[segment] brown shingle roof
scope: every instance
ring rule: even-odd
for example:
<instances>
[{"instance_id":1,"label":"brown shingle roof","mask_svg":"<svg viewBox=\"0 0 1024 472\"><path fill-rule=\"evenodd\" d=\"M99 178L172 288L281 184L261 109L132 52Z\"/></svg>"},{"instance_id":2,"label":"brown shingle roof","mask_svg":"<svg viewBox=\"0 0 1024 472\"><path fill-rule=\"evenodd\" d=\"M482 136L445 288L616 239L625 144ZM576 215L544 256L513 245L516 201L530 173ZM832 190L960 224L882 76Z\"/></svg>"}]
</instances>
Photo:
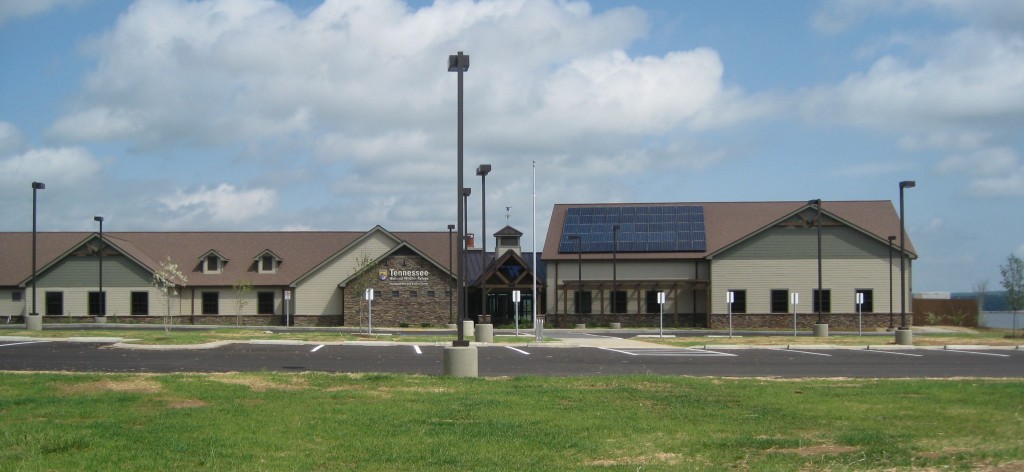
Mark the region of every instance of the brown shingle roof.
<instances>
[{"instance_id":1,"label":"brown shingle roof","mask_svg":"<svg viewBox=\"0 0 1024 472\"><path fill-rule=\"evenodd\" d=\"M544 245L543 260L555 260L576 258L576 254L559 254L558 249L567 210L574 207L608 207L698 205L704 207L705 227L707 242L706 251L694 252L619 253L617 257L628 259L699 259L704 258L750 235L807 206L807 201L790 201L786 202L728 202L632 203L558 204L554 206ZM892 202L881 201L822 201L822 212L833 215L884 241L888 235L899 235L899 219ZM611 259L611 253L590 253L582 256L593 259ZM916 254L908 235L906 249L912 254Z\"/></svg>"},{"instance_id":2,"label":"brown shingle roof","mask_svg":"<svg viewBox=\"0 0 1024 472\"><path fill-rule=\"evenodd\" d=\"M243 278L250 280L256 286L279 286L288 285L349 245L368 232L104 232L107 241L151 270L158 268L160 262L169 256L187 277L189 286L229 286ZM15 286L31 276L31 233L0 233L0 286ZM95 233L82 232L66 233L38 233L37 265L41 269ZM448 232L397 232L392 234L400 240L404 240L443 267L448 267ZM199 258L213 249L229 261L220 274L203 274ZM254 258L268 249L282 260L275 274L261 274L256 272Z\"/></svg>"}]
</instances>

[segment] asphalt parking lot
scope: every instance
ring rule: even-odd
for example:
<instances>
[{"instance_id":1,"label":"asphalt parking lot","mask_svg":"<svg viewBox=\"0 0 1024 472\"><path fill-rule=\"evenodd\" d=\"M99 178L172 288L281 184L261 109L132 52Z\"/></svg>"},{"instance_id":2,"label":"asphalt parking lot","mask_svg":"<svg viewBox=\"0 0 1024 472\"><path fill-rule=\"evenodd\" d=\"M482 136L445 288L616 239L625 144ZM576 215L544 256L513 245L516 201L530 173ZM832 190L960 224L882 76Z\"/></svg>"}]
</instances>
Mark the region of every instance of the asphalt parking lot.
<instances>
[{"instance_id":1,"label":"asphalt parking lot","mask_svg":"<svg viewBox=\"0 0 1024 472\"><path fill-rule=\"evenodd\" d=\"M487 345L478 347L480 376L550 375L563 376L653 373L667 375L800 378L807 377L900 378L935 378L968 377L1024 378L1024 351L1007 349L903 349L899 350L758 348L752 349L713 349L648 347L626 342L608 346L552 347ZM392 344L235 343L202 349L137 349L117 347L111 342L32 341L0 341L0 370L25 371L170 372L213 372L252 371L395 372L441 376L443 372L443 345Z\"/></svg>"}]
</instances>

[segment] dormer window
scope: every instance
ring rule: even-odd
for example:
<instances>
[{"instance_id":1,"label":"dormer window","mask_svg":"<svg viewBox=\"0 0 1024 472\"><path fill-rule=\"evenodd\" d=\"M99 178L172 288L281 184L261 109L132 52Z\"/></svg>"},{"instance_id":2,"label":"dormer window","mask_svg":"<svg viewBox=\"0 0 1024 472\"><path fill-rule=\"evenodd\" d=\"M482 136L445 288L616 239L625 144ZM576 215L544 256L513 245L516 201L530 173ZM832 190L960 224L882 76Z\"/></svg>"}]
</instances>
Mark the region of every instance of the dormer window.
<instances>
[{"instance_id":1,"label":"dormer window","mask_svg":"<svg viewBox=\"0 0 1024 472\"><path fill-rule=\"evenodd\" d=\"M257 272L261 274L274 274L282 260L270 250L266 250L254 258Z\"/></svg>"},{"instance_id":2,"label":"dormer window","mask_svg":"<svg viewBox=\"0 0 1024 472\"><path fill-rule=\"evenodd\" d=\"M218 274L222 272L228 260L218 253L217 251L211 250L200 258L202 272L205 274Z\"/></svg>"}]
</instances>

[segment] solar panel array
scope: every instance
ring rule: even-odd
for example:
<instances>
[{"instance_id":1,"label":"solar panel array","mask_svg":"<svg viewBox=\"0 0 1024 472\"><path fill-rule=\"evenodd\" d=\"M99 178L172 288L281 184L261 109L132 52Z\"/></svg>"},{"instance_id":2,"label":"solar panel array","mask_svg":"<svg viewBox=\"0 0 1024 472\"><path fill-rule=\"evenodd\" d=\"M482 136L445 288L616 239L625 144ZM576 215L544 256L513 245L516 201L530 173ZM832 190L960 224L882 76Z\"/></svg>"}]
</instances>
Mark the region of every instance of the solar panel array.
<instances>
[{"instance_id":1,"label":"solar panel array","mask_svg":"<svg viewBox=\"0 0 1024 472\"><path fill-rule=\"evenodd\" d=\"M559 253L612 253L614 244L613 225L619 224L617 252L682 252L707 250L703 207L698 205L679 205L675 206L621 206L599 207L575 207L567 209L559 246ZM569 239L573 235L579 235L581 240Z\"/></svg>"}]
</instances>

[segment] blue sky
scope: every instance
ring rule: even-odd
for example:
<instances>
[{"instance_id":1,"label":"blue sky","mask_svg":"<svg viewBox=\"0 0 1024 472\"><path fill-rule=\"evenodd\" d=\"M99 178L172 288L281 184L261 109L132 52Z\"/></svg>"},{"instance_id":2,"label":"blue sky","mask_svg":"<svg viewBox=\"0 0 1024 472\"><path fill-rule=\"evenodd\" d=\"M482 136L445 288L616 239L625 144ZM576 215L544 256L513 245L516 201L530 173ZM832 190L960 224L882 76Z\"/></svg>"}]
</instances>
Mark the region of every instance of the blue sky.
<instances>
[{"instance_id":1,"label":"blue sky","mask_svg":"<svg viewBox=\"0 0 1024 472\"><path fill-rule=\"evenodd\" d=\"M442 230L454 220L455 75L446 71L447 56L462 49L473 59L466 77L466 174L472 188L470 231L480 233L477 164L493 164L487 183L488 233L508 223L526 232L524 245L531 248L532 162L537 161L537 233L543 235L554 203L806 200L897 200L900 180L916 180L919 186L907 192L907 228L920 254L913 273L916 291L963 291L982 281L998 289L999 267L1011 252L1024 256L1024 3L1008 0L843 0L814 2L568 1L229 0L8 0L0 5L0 209L0 231L31 230L30 181L48 184L40 196L40 230L95 230L92 215L105 215L107 230L365 230L377 224L392 230Z\"/></svg>"}]
</instances>

